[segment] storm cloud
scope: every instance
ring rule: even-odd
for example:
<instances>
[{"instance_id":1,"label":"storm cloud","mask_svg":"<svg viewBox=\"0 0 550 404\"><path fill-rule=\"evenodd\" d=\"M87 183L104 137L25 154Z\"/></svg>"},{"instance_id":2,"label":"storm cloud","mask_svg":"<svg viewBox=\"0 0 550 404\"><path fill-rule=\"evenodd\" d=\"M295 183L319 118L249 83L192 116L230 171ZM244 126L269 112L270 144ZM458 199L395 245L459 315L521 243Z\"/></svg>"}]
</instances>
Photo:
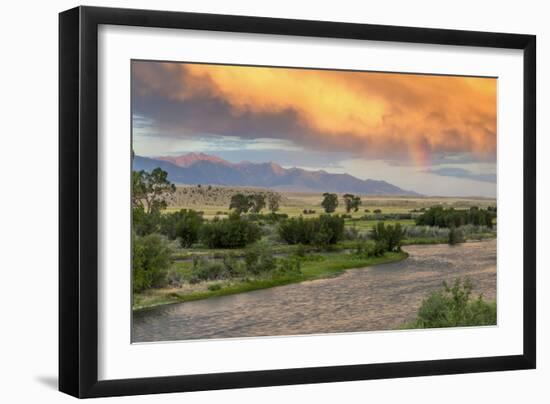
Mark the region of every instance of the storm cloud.
<instances>
[{"instance_id":1,"label":"storm cloud","mask_svg":"<svg viewBox=\"0 0 550 404\"><path fill-rule=\"evenodd\" d=\"M144 62L134 61L132 66L133 112L150 119L156 134L160 136L193 136L209 134L237 136L245 138L272 138L287 139L308 148L348 152L360 156L382 158L410 158L422 164L438 153L471 153L482 159L494 159L496 147L496 79L396 74L193 64Z\"/></svg>"}]
</instances>

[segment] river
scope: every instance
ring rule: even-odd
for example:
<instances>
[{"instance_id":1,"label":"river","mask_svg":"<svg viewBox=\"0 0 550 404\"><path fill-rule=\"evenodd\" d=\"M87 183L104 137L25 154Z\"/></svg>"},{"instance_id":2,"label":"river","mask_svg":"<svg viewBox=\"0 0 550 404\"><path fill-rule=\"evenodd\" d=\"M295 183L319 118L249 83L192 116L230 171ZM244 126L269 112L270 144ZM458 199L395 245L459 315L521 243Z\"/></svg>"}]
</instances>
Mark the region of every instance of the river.
<instances>
[{"instance_id":1,"label":"river","mask_svg":"<svg viewBox=\"0 0 550 404\"><path fill-rule=\"evenodd\" d=\"M474 282L474 294L482 293L486 299L496 299L496 240L461 244L456 246L440 245L408 246L403 248L410 254L407 259L399 262L358 269L349 270L335 278L316 280L233 295L163 306L136 313L133 318L133 342L144 342L176 340L288 335L367 331L392 329L414 318L423 298L430 292L439 289L444 280L451 282L458 277L468 277Z\"/></svg>"}]
</instances>

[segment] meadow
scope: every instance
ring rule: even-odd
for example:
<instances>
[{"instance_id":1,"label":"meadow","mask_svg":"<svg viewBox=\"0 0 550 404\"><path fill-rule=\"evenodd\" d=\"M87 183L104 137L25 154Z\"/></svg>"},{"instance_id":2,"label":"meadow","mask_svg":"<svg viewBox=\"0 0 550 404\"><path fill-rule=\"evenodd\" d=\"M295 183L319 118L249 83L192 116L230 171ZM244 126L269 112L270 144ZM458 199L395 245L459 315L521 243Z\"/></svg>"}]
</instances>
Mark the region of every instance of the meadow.
<instances>
[{"instance_id":1,"label":"meadow","mask_svg":"<svg viewBox=\"0 0 550 404\"><path fill-rule=\"evenodd\" d=\"M247 187L231 187L212 185L178 185L174 194L167 200L168 204L166 212L171 212L183 209L192 209L204 212L204 217L208 219L217 216L223 216L229 214L229 204L232 196L236 193L242 193L246 195L258 193L267 194L276 193L281 196L280 208L278 213L286 214L292 217L303 215L304 210L316 212L306 216L318 216L324 213L321 203L324 198L320 193L316 194L310 193L282 191L271 189ZM362 202L358 212L350 211L351 218L360 218L379 209L384 213L409 213L415 210L426 209L432 206L439 205L449 208L466 209L475 206L482 208L496 205L496 200L491 198L426 197L366 196L361 195ZM339 198L339 204L334 214L347 214L346 210L342 200L342 194L337 194Z\"/></svg>"},{"instance_id":2,"label":"meadow","mask_svg":"<svg viewBox=\"0 0 550 404\"><path fill-rule=\"evenodd\" d=\"M164 304L196 300L322 278L336 276L345 270L401 260L407 257L400 249L399 245L449 243L449 230L431 226L416 226L416 218L433 206L440 206L445 209L451 208L462 211L475 207L486 209L496 205L495 199L471 198L361 196L361 204L355 209L346 210L343 195L338 194L338 207L330 214L343 222L343 228L337 241L320 245L316 243L289 243L281 239L280 226L295 219L313 222L327 217L322 204L323 195L295 192L281 192L270 189L198 185L192 186L177 186L174 192L166 199L167 205L160 215L167 218L182 210L198 212L202 224L223 223L234 210L229 208L232 196L242 193L245 197L279 195L278 218L270 217L267 206L255 215L251 213L243 215L261 231L253 242L231 247L211 245L197 239L184 246L179 237L170 237L167 261L168 269L156 286L133 291L133 310L140 310ZM377 251L377 246L372 239L380 223L402 233L396 246ZM463 227L461 242L496 237L496 229L469 225ZM263 265L266 269L256 269Z\"/></svg>"}]
</instances>

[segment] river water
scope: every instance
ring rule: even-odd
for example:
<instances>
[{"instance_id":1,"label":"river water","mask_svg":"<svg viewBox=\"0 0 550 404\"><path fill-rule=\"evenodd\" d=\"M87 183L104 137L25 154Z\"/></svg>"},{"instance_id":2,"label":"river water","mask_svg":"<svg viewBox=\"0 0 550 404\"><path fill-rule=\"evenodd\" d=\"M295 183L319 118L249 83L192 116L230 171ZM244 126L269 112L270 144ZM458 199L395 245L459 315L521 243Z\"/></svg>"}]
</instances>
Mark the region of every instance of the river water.
<instances>
[{"instance_id":1,"label":"river water","mask_svg":"<svg viewBox=\"0 0 550 404\"><path fill-rule=\"evenodd\" d=\"M399 262L364 268L349 270L335 278L316 280L239 294L164 306L136 313L133 318L133 342L144 342L178 340L330 333L381 330L392 329L414 318L423 298L430 292L440 288L444 280L451 282L458 277L468 277L474 282L474 294L482 293L486 299L496 299L496 240L468 243L455 246L441 245L409 246L403 248L411 255L407 259Z\"/></svg>"}]
</instances>

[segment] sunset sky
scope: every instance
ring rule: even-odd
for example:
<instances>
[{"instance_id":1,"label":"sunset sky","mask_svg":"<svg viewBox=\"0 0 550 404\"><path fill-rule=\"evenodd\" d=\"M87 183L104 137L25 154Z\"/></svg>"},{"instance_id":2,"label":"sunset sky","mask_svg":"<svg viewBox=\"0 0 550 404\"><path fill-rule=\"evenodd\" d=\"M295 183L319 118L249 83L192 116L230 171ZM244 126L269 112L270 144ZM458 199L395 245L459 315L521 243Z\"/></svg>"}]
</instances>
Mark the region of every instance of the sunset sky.
<instances>
[{"instance_id":1,"label":"sunset sky","mask_svg":"<svg viewBox=\"0 0 550 404\"><path fill-rule=\"evenodd\" d=\"M387 181L402 188L428 195L494 197L496 193L496 79L326 70L296 69L134 61L132 67L133 147L136 154L151 157L183 154L190 152L202 152L218 156L230 161L277 162L283 166L350 174L363 179L369 178Z\"/></svg>"}]
</instances>

